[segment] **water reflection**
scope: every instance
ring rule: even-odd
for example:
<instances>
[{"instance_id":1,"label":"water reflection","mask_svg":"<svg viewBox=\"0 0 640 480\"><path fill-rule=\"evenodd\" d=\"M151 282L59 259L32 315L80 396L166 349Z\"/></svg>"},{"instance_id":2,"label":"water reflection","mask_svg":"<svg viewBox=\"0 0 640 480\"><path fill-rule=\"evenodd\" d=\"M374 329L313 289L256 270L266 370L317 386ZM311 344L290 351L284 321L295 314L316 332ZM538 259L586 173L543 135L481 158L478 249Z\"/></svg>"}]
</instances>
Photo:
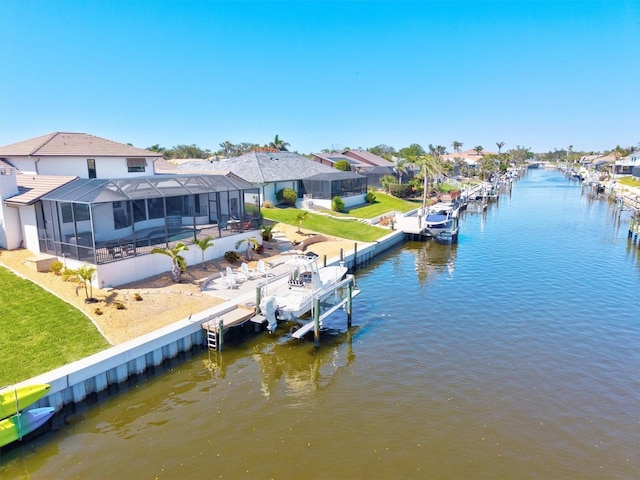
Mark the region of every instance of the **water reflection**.
<instances>
[{"instance_id":1,"label":"water reflection","mask_svg":"<svg viewBox=\"0 0 640 480\"><path fill-rule=\"evenodd\" d=\"M352 329L344 334L334 335L323 334L321 347L317 350L309 342L293 340L285 343L276 342L262 343L254 346L252 356L260 368L261 376L261 391L265 399L277 395L302 399L317 399L317 391L325 389L333 383L339 371L350 366L354 362L356 356L353 350L353 335L357 329ZM291 342L298 342L297 346Z\"/></svg>"},{"instance_id":2,"label":"water reflection","mask_svg":"<svg viewBox=\"0 0 640 480\"><path fill-rule=\"evenodd\" d=\"M441 244L434 241L428 241L423 243L417 243L413 242L406 245L406 248L415 251L415 270L417 274L418 281L423 284L432 279L438 274L447 273L450 277L454 274L458 243L448 244Z\"/></svg>"}]
</instances>

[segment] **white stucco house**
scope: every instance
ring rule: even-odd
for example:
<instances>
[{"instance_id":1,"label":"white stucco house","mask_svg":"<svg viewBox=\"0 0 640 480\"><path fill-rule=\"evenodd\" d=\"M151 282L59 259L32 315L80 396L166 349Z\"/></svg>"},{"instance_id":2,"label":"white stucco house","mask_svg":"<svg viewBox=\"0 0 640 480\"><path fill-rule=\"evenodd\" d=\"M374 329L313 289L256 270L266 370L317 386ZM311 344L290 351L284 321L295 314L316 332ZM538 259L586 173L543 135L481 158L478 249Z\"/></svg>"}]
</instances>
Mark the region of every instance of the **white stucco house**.
<instances>
[{"instance_id":1,"label":"white stucco house","mask_svg":"<svg viewBox=\"0 0 640 480\"><path fill-rule=\"evenodd\" d=\"M205 260L221 257L226 251L235 250L236 241L253 236L260 240L259 231L261 220L257 188L228 171L211 171L198 174L182 173L163 160L160 154L88 134L55 132L47 135L0 147L0 247L10 250L23 247L40 256L59 259L72 269L86 262L96 267L95 285L102 287L116 286L168 271L171 260L168 256L150 255L152 248L172 247L178 242L189 244L196 238L213 237L215 246L205 251ZM189 265L201 262L202 253L198 247L191 247L184 255Z\"/></svg>"}]
</instances>

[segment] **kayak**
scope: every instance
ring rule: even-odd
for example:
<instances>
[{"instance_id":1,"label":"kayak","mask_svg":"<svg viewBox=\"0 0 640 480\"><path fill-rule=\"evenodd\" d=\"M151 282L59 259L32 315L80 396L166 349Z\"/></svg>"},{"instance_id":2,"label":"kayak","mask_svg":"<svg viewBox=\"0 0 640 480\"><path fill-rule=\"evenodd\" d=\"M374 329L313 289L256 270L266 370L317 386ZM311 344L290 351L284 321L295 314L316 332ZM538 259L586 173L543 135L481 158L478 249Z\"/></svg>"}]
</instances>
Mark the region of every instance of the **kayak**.
<instances>
[{"instance_id":1,"label":"kayak","mask_svg":"<svg viewBox=\"0 0 640 480\"><path fill-rule=\"evenodd\" d=\"M41 407L27 410L0 421L0 447L7 445L17 440L21 440L26 435L32 432L44 424L55 414L55 407Z\"/></svg>"},{"instance_id":2,"label":"kayak","mask_svg":"<svg viewBox=\"0 0 640 480\"><path fill-rule=\"evenodd\" d=\"M18 387L9 387L0 391L0 420L16 414L23 409L36 402L48 393L50 389L50 384L36 384Z\"/></svg>"}]
</instances>

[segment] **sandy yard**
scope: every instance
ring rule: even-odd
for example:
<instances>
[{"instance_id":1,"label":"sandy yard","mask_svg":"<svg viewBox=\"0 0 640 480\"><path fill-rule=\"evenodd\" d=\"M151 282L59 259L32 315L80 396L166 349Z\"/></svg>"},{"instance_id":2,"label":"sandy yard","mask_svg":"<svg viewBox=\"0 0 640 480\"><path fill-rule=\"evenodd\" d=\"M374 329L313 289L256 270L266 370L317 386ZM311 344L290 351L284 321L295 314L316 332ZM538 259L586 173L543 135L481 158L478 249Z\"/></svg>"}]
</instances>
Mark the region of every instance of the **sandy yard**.
<instances>
[{"instance_id":1,"label":"sandy yard","mask_svg":"<svg viewBox=\"0 0 640 480\"><path fill-rule=\"evenodd\" d=\"M240 265L240 261L235 264L230 264L223 259L207 262L206 270L202 270L200 265L190 265L182 277L182 282L178 284L172 283L168 273L108 290L93 288L93 296L99 302L89 304L85 303L86 296L83 287L72 281L66 281L61 277L49 272L42 273L25 264L25 260L35 255L24 248L12 251L0 250L0 263L24 277L38 284L75 306L87 315L108 340L115 345L152 331L224 302L224 300L202 292L196 281L223 270L227 265L235 269ZM277 263L281 254L279 246L286 245L287 240L296 243L316 234L302 228L303 235L297 234L297 227L279 224L272 231L279 238L265 243L265 252L261 255L256 254L253 262L248 262L250 267L255 267L259 259ZM309 246L308 250L332 258L338 256L341 248L346 252L353 250L354 241L327 237L327 240ZM116 308L116 303L122 303L125 309ZM136 300L136 293L142 300ZM242 258L244 252L240 251Z\"/></svg>"}]
</instances>

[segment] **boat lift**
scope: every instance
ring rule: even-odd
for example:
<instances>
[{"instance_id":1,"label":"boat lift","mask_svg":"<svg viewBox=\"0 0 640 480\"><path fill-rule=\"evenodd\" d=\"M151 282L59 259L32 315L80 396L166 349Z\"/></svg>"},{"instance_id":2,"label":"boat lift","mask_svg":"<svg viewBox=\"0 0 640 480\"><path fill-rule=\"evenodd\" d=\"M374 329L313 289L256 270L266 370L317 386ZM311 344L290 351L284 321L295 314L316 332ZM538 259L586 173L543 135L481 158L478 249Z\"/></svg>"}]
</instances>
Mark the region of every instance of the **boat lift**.
<instances>
[{"instance_id":1,"label":"boat lift","mask_svg":"<svg viewBox=\"0 0 640 480\"><path fill-rule=\"evenodd\" d=\"M302 338L313 329L314 333L314 347L319 349L319 342L320 330L323 320L336 311L344 307L347 313L347 328L351 329L352 309L352 299L362 292L355 289L355 279L353 275L349 274L329 291L324 291L313 299L313 319L305 324L294 332L291 337L298 339ZM333 305L326 311L321 314L321 302L333 295L338 289L347 287L347 296Z\"/></svg>"}]
</instances>

